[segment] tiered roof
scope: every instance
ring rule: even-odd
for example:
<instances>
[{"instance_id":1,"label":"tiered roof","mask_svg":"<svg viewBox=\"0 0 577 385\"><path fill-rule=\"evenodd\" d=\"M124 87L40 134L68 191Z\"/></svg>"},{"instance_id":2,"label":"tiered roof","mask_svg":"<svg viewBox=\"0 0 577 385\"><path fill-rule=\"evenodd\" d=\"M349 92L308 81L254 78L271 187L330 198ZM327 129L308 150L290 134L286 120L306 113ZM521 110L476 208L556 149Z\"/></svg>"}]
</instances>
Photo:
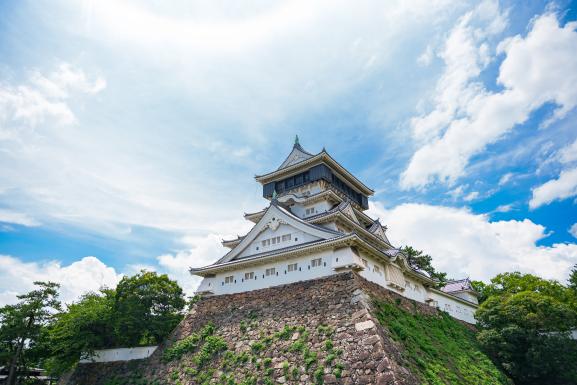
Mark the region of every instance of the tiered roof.
<instances>
[{"instance_id":1,"label":"tiered roof","mask_svg":"<svg viewBox=\"0 0 577 385\"><path fill-rule=\"evenodd\" d=\"M464 278L466 279L448 281L445 286L441 288L441 292L442 291L446 293L453 293L465 291L470 291L475 292L475 291L469 278Z\"/></svg>"}]
</instances>

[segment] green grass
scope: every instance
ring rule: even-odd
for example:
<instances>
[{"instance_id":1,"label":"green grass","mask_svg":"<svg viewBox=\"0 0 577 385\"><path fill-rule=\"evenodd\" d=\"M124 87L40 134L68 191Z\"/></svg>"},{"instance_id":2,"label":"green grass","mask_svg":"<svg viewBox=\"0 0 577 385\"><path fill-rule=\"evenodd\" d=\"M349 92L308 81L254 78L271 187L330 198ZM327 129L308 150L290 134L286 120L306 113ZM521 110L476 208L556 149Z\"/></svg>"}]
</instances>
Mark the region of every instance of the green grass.
<instances>
[{"instance_id":1,"label":"green grass","mask_svg":"<svg viewBox=\"0 0 577 385\"><path fill-rule=\"evenodd\" d=\"M376 315L380 323L389 330L393 339L400 343L404 349L404 357L415 374L419 376L423 385L488 385L507 384L511 383L481 351L476 341L474 332L444 312L434 315L413 314L401 308L398 303L375 301Z\"/></svg>"}]
</instances>

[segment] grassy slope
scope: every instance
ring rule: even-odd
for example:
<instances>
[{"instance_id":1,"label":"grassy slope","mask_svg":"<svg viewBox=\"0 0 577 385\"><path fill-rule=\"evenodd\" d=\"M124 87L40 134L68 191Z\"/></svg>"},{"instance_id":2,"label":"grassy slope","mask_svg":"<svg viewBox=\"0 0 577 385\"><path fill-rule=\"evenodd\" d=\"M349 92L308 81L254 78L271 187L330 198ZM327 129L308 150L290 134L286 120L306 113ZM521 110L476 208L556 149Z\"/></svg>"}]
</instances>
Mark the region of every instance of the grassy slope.
<instances>
[{"instance_id":1,"label":"grassy slope","mask_svg":"<svg viewBox=\"0 0 577 385\"><path fill-rule=\"evenodd\" d=\"M473 331L443 312L436 315L427 315L411 312L391 302L375 301L376 315L382 325L388 329L392 338L398 342L404 347L406 363L412 371L421 378L422 384L435 385L446 385L450 384L461 385L484 385L507 384L511 383L480 350Z\"/></svg>"}]
</instances>

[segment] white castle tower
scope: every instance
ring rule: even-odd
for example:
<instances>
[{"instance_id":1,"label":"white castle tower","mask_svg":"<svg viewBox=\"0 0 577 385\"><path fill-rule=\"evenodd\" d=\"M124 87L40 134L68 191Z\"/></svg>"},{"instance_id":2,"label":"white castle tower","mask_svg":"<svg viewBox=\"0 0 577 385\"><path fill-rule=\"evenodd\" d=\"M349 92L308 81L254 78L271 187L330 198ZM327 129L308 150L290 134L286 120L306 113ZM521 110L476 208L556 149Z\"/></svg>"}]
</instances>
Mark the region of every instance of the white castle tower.
<instances>
[{"instance_id":1,"label":"white castle tower","mask_svg":"<svg viewBox=\"0 0 577 385\"><path fill-rule=\"evenodd\" d=\"M475 322L473 315L477 307L477 297L468 280L455 281L440 290L434 288L434 281L425 273L409 266L405 256L399 249L392 246L386 234L387 227L365 214L368 207L368 198L374 191L365 185L335 160L324 150L314 155L302 149L297 136L292 150L277 170L254 178L263 185L263 197L270 201L269 206L261 211L243 215L246 219L255 223L252 229L245 235L232 240L223 240L222 245L232 249L212 265L190 269L190 273L204 277L196 293L203 295L218 295L236 293L324 277L346 271L355 270L362 277L411 299L438 307L457 318L471 323Z\"/></svg>"}]
</instances>

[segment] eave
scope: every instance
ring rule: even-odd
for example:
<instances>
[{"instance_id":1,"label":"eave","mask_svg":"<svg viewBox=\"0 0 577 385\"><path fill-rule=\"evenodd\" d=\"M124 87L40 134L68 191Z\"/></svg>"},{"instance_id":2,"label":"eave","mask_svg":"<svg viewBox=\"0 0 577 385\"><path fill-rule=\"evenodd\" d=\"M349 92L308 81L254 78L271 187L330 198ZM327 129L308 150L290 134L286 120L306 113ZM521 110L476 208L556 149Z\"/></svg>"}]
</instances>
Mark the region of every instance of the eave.
<instances>
[{"instance_id":1,"label":"eave","mask_svg":"<svg viewBox=\"0 0 577 385\"><path fill-rule=\"evenodd\" d=\"M449 297L462 303L477 308L479 307L479 305L454 295L450 293L444 292L440 290L430 287L429 290L438 294L442 295L446 297Z\"/></svg>"},{"instance_id":2,"label":"eave","mask_svg":"<svg viewBox=\"0 0 577 385\"><path fill-rule=\"evenodd\" d=\"M368 196L374 195L374 191L364 184L335 160L324 150L318 154L310 158L281 169L272 172L267 174L255 176L255 179L263 185L273 181L276 179L287 177L298 173L304 169L320 163L324 163L335 171L346 180L355 188L360 192Z\"/></svg>"},{"instance_id":3,"label":"eave","mask_svg":"<svg viewBox=\"0 0 577 385\"><path fill-rule=\"evenodd\" d=\"M254 213L245 213L244 216L245 219L250 221L254 223L257 223L262 217L265 213L266 212L266 208L262 210Z\"/></svg>"}]
</instances>

